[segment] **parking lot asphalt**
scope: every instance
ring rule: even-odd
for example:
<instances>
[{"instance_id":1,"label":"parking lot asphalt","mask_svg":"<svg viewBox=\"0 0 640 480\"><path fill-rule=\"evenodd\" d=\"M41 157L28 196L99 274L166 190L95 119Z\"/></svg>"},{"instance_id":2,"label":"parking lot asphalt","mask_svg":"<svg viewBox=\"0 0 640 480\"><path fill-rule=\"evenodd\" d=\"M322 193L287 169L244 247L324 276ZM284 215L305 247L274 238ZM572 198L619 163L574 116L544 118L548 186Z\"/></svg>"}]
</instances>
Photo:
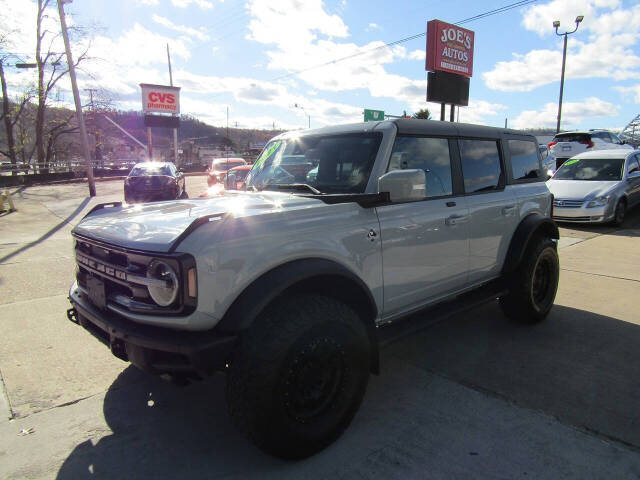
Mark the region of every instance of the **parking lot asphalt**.
<instances>
[{"instance_id":1,"label":"parking lot asphalt","mask_svg":"<svg viewBox=\"0 0 640 480\"><path fill-rule=\"evenodd\" d=\"M148 376L112 356L104 346L66 319L67 291L74 275L70 230L95 203L122 199L122 180L97 183L98 198L88 199L86 184L71 184L13 189L13 198L19 211L0 216L0 320L3 326L0 341L1 392L0 397L0 478L468 478L640 478L640 334L637 295L640 280L639 211L631 212L623 228L562 226L560 246L561 278L556 304L546 322L529 328L507 322L495 301L433 325L424 313L407 321L423 322L425 328L382 349L382 374L372 378L362 407L344 436L326 450L308 460L288 464L263 455L233 430L226 412L222 375L181 389ZM194 197L207 188L204 176L187 178L187 191Z\"/></svg>"}]
</instances>

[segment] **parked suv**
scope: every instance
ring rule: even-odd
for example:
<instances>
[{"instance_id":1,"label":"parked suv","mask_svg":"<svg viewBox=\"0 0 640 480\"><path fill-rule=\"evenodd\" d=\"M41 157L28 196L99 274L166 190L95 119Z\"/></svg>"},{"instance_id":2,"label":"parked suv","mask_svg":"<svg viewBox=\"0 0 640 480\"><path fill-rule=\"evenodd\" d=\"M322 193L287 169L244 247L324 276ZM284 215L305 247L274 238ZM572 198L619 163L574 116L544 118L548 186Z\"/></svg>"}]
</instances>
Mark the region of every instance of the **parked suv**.
<instances>
[{"instance_id":1,"label":"parked suv","mask_svg":"<svg viewBox=\"0 0 640 480\"><path fill-rule=\"evenodd\" d=\"M413 119L338 126L279 135L267 144L246 179L247 192L229 191L218 197L129 207L116 203L97 206L74 229L77 278L71 288L69 317L107 344L114 355L152 373L183 381L222 371L227 373L227 398L230 415L241 430L264 451L283 458L304 458L336 440L352 420L363 398L370 373L379 373L378 339L386 325L402 326L401 318L439 303L439 308L424 310L430 318L453 305L468 306L498 298L505 314L516 322L533 323L543 320L552 308L558 283L557 228L551 217L552 197L545 184L536 138L513 130ZM282 164L290 156L302 156L318 168L310 183L298 183Z\"/></svg>"},{"instance_id":2,"label":"parked suv","mask_svg":"<svg viewBox=\"0 0 640 480\"><path fill-rule=\"evenodd\" d=\"M620 140L617 135L605 130L590 130L588 131L575 131L558 133L548 145L550 154L556 159L556 168L558 168L569 158L580 153L588 151L618 149L634 150L631 146Z\"/></svg>"}]
</instances>

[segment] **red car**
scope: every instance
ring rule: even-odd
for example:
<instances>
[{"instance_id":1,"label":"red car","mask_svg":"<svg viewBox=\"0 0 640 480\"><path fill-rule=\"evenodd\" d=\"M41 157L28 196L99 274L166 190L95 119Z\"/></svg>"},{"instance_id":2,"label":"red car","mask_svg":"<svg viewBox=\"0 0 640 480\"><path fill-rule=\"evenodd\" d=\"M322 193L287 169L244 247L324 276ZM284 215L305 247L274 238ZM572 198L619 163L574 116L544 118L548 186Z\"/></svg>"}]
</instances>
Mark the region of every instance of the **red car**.
<instances>
[{"instance_id":1,"label":"red car","mask_svg":"<svg viewBox=\"0 0 640 480\"><path fill-rule=\"evenodd\" d=\"M231 157L227 158L217 158L212 160L211 167L207 171L208 175L207 182L210 187L219 182L220 182L228 170L238 166L247 165L247 163L244 159L237 157Z\"/></svg>"},{"instance_id":2,"label":"red car","mask_svg":"<svg viewBox=\"0 0 640 480\"><path fill-rule=\"evenodd\" d=\"M253 167L250 165L244 165L229 169L224 178L224 184L226 190L244 190L245 186L245 180L249 172Z\"/></svg>"},{"instance_id":3,"label":"red car","mask_svg":"<svg viewBox=\"0 0 640 480\"><path fill-rule=\"evenodd\" d=\"M245 190L245 180L252 167L251 165L242 165L228 170L228 172L224 173L218 182L212 185L199 196L204 198L208 197L212 197L223 194L227 190Z\"/></svg>"}]
</instances>

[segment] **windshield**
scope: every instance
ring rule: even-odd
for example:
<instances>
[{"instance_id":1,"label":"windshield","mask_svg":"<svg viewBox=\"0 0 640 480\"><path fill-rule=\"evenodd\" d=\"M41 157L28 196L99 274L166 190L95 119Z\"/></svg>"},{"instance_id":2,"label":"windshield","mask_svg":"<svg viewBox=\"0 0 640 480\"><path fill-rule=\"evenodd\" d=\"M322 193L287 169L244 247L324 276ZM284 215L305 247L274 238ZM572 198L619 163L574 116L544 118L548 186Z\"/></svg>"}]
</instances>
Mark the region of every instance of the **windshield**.
<instances>
[{"instance_id":1,"label":"windshield","mask_svg":"<svg viewBox=\"0 0 640 480\"><path fill-rule=\"evenodd\" d=\"M170 167L166 165L136 165L132 170L129 175L132 176L150 176L157 175L172 176L172 173Z\"/></svg>"},{"instance_id":2,"label":"windshield","mask_svg":"<svg viewBox=\"0 0 640 480\"><path fill-rule=\"evenodd\" d=\"M555 180L574 180L597 181L618 181L622 179L624 162L624 159L614 158L616 159L600 159L596 158L580 159L571 159L565 162L556 173L553 178Z\"/></svg>"},{"instance_id":3,"label":"windshield","mask_svg":"<svg viewBox=\"0 0 640 480\"><path fill-rule=\"evenodd\" d=\"M296 138L272 141L265 148L255 163L247 178L247 186L260 190L267 189L279 189L278 185L307 184L323 193L364 193L382 137L380 133L349 134L314 136L305 136Z\"/></svg>"}]
</instances>

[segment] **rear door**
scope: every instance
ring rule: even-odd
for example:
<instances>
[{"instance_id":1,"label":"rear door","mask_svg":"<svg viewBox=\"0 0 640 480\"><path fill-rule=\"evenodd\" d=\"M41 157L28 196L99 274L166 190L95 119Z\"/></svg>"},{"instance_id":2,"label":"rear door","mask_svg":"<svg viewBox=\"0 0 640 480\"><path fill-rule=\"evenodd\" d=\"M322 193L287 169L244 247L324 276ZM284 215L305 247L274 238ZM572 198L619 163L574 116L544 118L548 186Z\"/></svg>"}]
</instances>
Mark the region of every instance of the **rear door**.
<instances>
[{"instance_id":1,"label":"rear door","mask_svg":"<svg viewBox=\"0 0 640 480\"><path fill-rule=\"evenodd\" d=\"M421 169L426 172L427 186L426 197L420 201L387 205L376 208L380 222L383 253L384 301L384 316L393 316L420 306L464 288L467 282L468 256L468 212L457 161L453 161L457 147L454 139L439 137L398 135L395 140L387 171L402 169Z\"/></svg>"},{"instance_id":2,"label":"rear door","mask_svg":"<svg viewBox=\"0 0 640 480\"><path fill-rule=\"evenodd\" d=\"M519 220L518 201L512 185L506 185L506 173L499 139L462 139L459 140L464 188L470 215L469 232L469 274L468 283L472 285L498 276L509 244Z\"/></svg>"}]
</instances>

